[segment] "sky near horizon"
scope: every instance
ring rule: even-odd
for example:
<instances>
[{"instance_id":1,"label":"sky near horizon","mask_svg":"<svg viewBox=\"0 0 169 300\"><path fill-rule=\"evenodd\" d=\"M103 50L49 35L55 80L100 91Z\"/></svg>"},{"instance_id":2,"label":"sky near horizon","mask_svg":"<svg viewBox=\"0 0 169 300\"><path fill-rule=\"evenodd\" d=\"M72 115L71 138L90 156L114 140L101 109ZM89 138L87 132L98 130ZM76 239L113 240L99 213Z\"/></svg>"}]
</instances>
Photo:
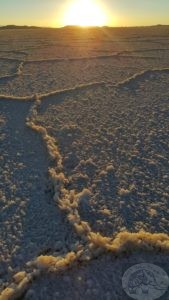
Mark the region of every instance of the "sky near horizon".
<instances>
[{"instance_id":1,"label":"sky near horizon","mask_svg":"<svg viewBox=\"0 0 169 300\"><path fill-rule=\"evenodd\" d=\"M135 26L146 25L169 24L169 0L85 0L87 1L81 0L0 0L0 25L14 24L17 25L32 25L41 26L58 27L66 25L78 24L83 19L82 25L97 25L120 26ZM86 5L86 12L84 12L86 3L88 3L88 8ZM94 23L90 22L95 18L96 22ZM91 6L90 2L95 4Z\"/></svg>"}]
</instances>

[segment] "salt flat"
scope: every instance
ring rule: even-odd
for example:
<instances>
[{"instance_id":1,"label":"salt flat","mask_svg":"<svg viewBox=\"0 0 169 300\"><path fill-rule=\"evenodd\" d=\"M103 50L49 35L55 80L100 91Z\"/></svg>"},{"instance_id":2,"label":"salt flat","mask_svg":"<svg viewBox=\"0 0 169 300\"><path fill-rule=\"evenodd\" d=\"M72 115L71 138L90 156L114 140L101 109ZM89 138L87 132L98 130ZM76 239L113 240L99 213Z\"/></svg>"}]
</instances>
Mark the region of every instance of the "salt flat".
<instances>
[{"instance_id":1,"label":"salt flat","mask_svg":"<svg viewBox=\"0 0 169 300\"><path fill-rule=\"evenodd\" d=\"M168 225L169 210L168 206L169 188L169 26L155 26L144 28L82 28L7 30L0 30L0 166L0 205L1 209L0 224L0 248L1 262L0 271L1 299L96 299L128 299L121 285L121 278L127 266L141 262L156 263L167 268L169 248Z\"/></svg>"}]
</instances>

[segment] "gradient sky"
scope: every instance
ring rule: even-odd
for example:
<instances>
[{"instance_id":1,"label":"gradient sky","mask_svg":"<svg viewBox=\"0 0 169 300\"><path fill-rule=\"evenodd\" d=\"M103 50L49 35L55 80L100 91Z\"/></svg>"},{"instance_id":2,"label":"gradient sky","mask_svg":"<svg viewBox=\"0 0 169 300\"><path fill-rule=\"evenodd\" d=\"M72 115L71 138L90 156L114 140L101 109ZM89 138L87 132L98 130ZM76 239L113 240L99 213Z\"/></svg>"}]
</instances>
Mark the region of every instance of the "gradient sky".
<instances>
[{"instance_id":1,"label":"gradient sky","mask_svg":"<svg viewBox=\"0 0 169 300\"><path fill-rule=\"evenodd\" d=\"M66 25L63 20L63 16L66 9L70 4L74 0L0 0L0 25L12 24L21 25L26 25L49 26L53 27ZM98 2L103 4L107 13L108 19L105 25L120 26L125 26L165 24L169 24L169 0L98 0Z\"/></svg>"}]
</instances>

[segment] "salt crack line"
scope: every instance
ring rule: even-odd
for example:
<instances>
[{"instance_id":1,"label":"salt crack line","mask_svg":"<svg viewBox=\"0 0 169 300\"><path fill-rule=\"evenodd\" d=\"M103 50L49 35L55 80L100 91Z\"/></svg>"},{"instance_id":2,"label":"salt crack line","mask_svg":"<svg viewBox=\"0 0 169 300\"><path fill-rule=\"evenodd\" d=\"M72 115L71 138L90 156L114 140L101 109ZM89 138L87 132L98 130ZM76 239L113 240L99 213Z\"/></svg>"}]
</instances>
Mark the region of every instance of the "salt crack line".
<instances>
[{"instance_id":1,"label":"salt crack line","mask_svg":"<svg viewBox=\"0 0 169 300\"><path fill-rule=\"evenodd\" d=\"M16 72L15 72L12 74L7 75L0 77L0 81L8 80L18 77L22 75L23 76L31 76L31 74L29 74L23 73L23 69L24 67L25 61L21 61L17 68L16 67Z\"/></svg>"},{"instance_id":2,"label":"salt crack line","mask_svg":"<svg viewBox=\"0 0 169 300\"><path fill-rule=\"evenodd\" d=\"M17 75L21 75L23 72L24 63L26 62L22 61L21 62L18 67L16 73Z\"/></svg>"},{"instance_id":3,"label":"salt crack line","mask_svg":"<svg viewBox=\"0 0 169 300\"><path fill-rule=\"evenodd\" d=\"M110 55L94 56L75 57L65 58L54 58L46 59L32 60L28 60L27 59L26 64L32 63L36 63L53 62L65 62L78 61L98 59L104 59L118 57L118 56L117 52L116 54Z\"/></svg>"},{"instance_id":4,"label":"salt crack line","mask_svg":"<svg viewBox=\"0 0 169 300\"><path fill-rule=\"evenodd\" d=\"M0 53L12 53L17 54L21 55L19 54L27 56L28 54L28 53L24 51L20 51L19 49L17 50L18 49L14 50L0 50Z\"/></svg>"},{"instance_id":5,"label":"salt crack line","mask_svg":"<svg viewBox=\"0 0 169 300\"><path fill-rule=\"evenodd\" d=\"M9 62L11 61L16 62L20 62L23 60L15 58L10 57L12 58L8 57L0 57L0 60L10 61Z\"/></svg>"},{"instance_id":6,"label":"salt crack line","mask_svg":"<svg viewBox=\"0 0 169 300\"><path fill-rule=\"evenodd\" d=\"M140 80L143 80L152 75L158 73L156 74L160 73L164 73L168 74L169 72L169 67L165 67L167 68L155 69L151 69L145 70L139 73L134 74L133 76L129 77L123 81L116 83L118 84L112 85L112 86L116 88L126 87L127 86L132 83L134 83Z\"/></svg>"},{"instance_id":7,"label":"salt crack line","mask_svg":"<svg viewBox=\"0 0 169 300\"><path fill-rule=\"evenodd\" d=\"M105 85L109 82L100 81L93 82L84 84L80 84L75 86L71 88L61 89L57 90L47 93L42 94L38 94L41 99L45 99L50 96L66 94L67 93L72 93L72 92L81 90L92 87L103 86L107 86Z\"/></svg>"},{"instance_id":8,"label":"salt crack line","mask_svg":"<svg viewBox=\"0 0 169 300\"><path fill-rule=\"evenodd\" d=\"M132 55L120 55L123 54L119 52L119 53L109 55L91 56L79 57L61 58L42 59L36 60L27 60L26 59L25 64L36 63L59 62L64 62L81 61L102 59L117 58L117 59L122 58L131 58L148 59L156 59L155 57L151 56L144 56L144 57Z\"/></svg>"},{"instance_id":9,"label":"salt crack line","mask_svg":"<svg viewBox=\"0 0 169 300\"><path fill-rule=\"evenodd\" d=\"M0 100L8 100L19 101L17 100L22 101L26 101L24 100L29 101L35 101L36 99L36 95L28 96L21 96L23 97L18 96L6 95L1 94L0 96Z\"/></svg>"}]
</instances>

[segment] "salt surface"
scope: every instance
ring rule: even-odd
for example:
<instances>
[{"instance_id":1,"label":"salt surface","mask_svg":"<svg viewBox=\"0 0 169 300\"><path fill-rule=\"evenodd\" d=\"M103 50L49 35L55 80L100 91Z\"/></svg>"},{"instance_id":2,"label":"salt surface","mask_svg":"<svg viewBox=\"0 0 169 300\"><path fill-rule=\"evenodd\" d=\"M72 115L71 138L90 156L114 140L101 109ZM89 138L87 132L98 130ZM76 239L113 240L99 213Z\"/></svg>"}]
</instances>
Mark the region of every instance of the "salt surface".
<instances>
[{"instance_id":1,"label":"salt surface","mask_svg":"<svg viewBox=\"0 0 169 300\"><path fill-rule=\"evenodd\" d=\"M1 278L1 299L17 299L24 295L25 299L74 299L125 299L120 282L121 277L128 264L147 262L162 264L168 260L169 244L168 229L169 164L168 137L169 129L168 125L169 99L168 87L169 81L169 68L168 27L152 28L138 29L106 29L102 31L98 29L85 30L81 29L43 30L27 30L28 40L24 38L24 31L0 31L1 50L0 55L1 76L0 81L0 139L1 143L0 166L1 187L0 194L1 218L0 248L1 262L0 272ZM67 283L67 292L63 287ZM53 283L57 280L57 286Z\"/></svg>"}]
</instances>

